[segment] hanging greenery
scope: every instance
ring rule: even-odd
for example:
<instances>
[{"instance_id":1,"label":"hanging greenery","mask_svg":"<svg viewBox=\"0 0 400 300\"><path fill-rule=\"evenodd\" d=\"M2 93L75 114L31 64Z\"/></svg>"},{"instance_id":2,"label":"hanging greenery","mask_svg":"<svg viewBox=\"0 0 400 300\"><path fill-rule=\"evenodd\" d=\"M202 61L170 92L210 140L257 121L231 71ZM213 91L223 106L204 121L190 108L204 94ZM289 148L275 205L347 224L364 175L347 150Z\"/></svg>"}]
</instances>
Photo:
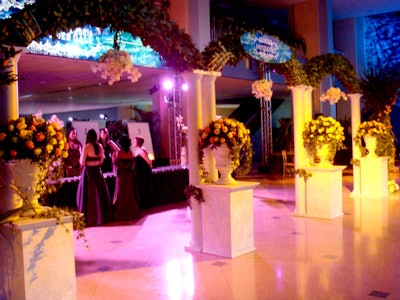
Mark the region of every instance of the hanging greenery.
<instances>
[{"instance_id":1,"label":"hanging greenery","mask_svg":"<svg viewBox=\"0 0 400 300\"><path fill-rule=\"evenodd\" d=\"M326 76L330 75L334 75L343 86L347 93L357 93L361 92L361 91L356 71L352 65L347 58L342 55L338 54L327 53L322 55L316 56L307 61L304 66L304 70L308 77L308 84L314 87L318 85Z\"/></svg>"},{"instance_id":2,"label":"hanging greenery","mask_svg":"<svg viewBox=\"0 0 400 300\"><path fill-rule=\"evenodd\" d=\"M16 45L26 47L31 41L48 36L56 37L59 32L77 28L89 24L101 29L110 28L114 31L122 31L130 33L135 37L140 37L144 46L149 46L157 52L166 61L166 66L177 72L189 71L199 67L201 59L200 51L196 48L190 36L165 14L160 11L148 7L147 1L143 0L134 1L124 0L115 1L107 0L100 1L78 0L60 0L56 1L48 0L37 0L34 4L29 5L8 19L0 20L0 44ZM31 26L23 26L28 23ZM37 29L32 30L33 26Z\"/></svg>"},{"instance_id":3,"label":"hanging greenery","mask_svg":"<svg viewBox=\"0 0 400 300\"><path fill-rule=\"evenodd\" d=\"M82 27L88 24L102 29L109 28L117 32L122 31L130 33L134 37L140 37L144 46L149 46L157 52L164 59L166 66L177 73L199 69L210 71L221 71L226 64L236 66L241 60L247 56L240 43L240 38L248 29L240 28L211 42L202 53L195 47L191 37L180 28L177 23L171 20L169 15L148 6L148 1L144 0L131 1L127 0L114 1L110 0L95 1L85 0L37 0L34 4L25 6L22 10L14 14L8 19L0 20L0 45L14 45L26 47L31 41L48 36L56 37L59 32ZM299 47L305 51L304 39L283 38L285 43L292 47L293 56L290 60L281 64L269 64L269 67L285 77L285 83L289 86L304 85L317 86L324 77L330 74L334 74L344 86L347 93L360 92L360 89L356 73L350 62L344 56L336 54L325 54L312 58L303 65L294 54ZM6 77L0 83L5 83L15 80L11 74L2 72Z\"/></svg>"}]
</instances>

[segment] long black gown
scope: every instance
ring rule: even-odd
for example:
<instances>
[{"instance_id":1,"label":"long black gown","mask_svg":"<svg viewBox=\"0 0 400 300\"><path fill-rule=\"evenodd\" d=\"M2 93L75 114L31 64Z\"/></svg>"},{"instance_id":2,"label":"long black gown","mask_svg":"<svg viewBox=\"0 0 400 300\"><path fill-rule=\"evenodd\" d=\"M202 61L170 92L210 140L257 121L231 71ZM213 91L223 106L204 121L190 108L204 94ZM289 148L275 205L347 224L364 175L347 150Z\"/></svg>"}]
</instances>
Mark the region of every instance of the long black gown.
<instances>
[{"instance_id":1,"label":"long black gown","mask_svg":"<svg viewBox=\"0 0 400 300\"><path fill-rule=\"evenodd\" d=\"M109 193L100 165L96 166L83 166L77 192L76 201L79 212L83 213L85 217L87 226L97 226L107 222L111 221L111 202ZM87 157L85 161L100 161L100 157Z\"/></svg>"},{"instance_id":2,"label":"long black gown","mask_svg":"<svg viewBox=\"0 0 400 300\"><path fill-rule=\"evenodd\" d=\"M151 191L152 187L152 172L151 168L148 164L144 158L139 155L135 156L135 160L133 169L134 173L134 183L136 192L136 196L138 200L139 206L142 209L150 209L153 205L152 195Z\"/></svg>"},{"instance_id":3,"label":"long black gown","mask_svg":"<svg viewBox=\"0 0 400 300\"><path fill-rule=\"evenodd\" d=\"M136 195L136 189L134 185L133 175L133 171L132 167L134 163L134 158L132 152L130 151L127 153L119 150L115 164L117 168L117 174L115 186L115 190L113 200L114 208L114 212L113 221L124 221L136 219L140 218L141 214Z\"/></svg>"}]
</instances>

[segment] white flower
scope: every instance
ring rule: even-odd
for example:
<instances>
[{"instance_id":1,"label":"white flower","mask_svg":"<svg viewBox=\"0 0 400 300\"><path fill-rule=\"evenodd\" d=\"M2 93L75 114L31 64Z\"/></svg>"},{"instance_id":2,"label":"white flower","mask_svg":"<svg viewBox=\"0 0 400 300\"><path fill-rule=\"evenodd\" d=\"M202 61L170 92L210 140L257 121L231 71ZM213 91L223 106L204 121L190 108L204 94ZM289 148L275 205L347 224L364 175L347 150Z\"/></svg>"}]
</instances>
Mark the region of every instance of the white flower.
<instances>
[{"instance_id":1,"label":"white flower","mask_svg":"<svg viewBox=\"0 0 400 300\"><path fill-rule=\"evenodd\" d=\"M320 97L320 101L323 102L327 101L328 99L331 105L338 102L342 97L343 100L347 100L348 98L346 94L339 89L341 88L332 87L328 89L326 93L321 95Z\"/></svg>"},{"instance_id":2,"label":"white flower","mask_svg":"<svg viewBox=\"0 0 400 300\"><path fill-rule=\"evenodd\" d=\"M62 128L64 127L64 122L57 117L57 116L53 114L49 120L48 119L48 123L57 123L61 129Z\"/></svg>"},{"instance_id":3,"label":"white flower","mask_svg":"<svg viewBox=\"0 0 400 300\"><path fill-rule=\"evenodd\" d=\"M273 83L272 80L271 80L261 79L263 80L258 80L253 83L252 86L252 93L257 99L264 98L267 100L271 100L273 93L271 88Z\"/></svg>"},{"instance_id":4,"label":"white flower","mask_svg":"<svg viewBox=\"0 0 400 300\"><path fill-rule=\"evenodd\" d=\"M113 49L109 49L105 54L100 57L99 62L91 66L93 73L101 72L101 78L105 79L109 78L108 83L110 85L120 80L121 76L124 72L128 74L128 78L130 79L132 83L137 81L142 76L138 69L139 68L134 67L131 61L129 53L125 51L121 51Z\"/></svg>"}]
</instances>

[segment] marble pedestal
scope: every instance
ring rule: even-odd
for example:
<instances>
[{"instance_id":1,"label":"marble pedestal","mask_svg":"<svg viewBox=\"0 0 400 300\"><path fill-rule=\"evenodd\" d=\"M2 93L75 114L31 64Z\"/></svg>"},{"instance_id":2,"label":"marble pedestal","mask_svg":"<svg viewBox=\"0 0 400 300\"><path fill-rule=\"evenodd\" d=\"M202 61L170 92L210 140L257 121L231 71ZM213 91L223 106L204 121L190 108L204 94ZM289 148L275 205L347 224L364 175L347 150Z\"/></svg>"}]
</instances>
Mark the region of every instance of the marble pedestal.
<instances>
[{"instance_id":1,"label":"marble pedestal","mask_svg":"<svg viewBox=\"0 0 400 300\"><path fill-rule=\"evenodd\" d=\"M324 168L316 167L311 167L305 168L307 171L312 173L311 177L307 178L306 183L306 216L310 217L332 219L343 215L342 202L342 172L347 166L332 166Z\"/></svg>"},{"instance_id":2,"label":"marble pedestal","mask_svg":"<svg viewBox=\"0 0 400 300\"><path fill-rule=\"evenodd\" d=\"M377 198L388 197L388 161L389 157L380 157L372 158L364 157L359 159L360 161L360 182L361 180L360 189L360 196L363 198Z\"/></svg>"},{"instance_id":3,"label":"marble pedestal","mask_svg":"<svg viewBox=\"0 0 400 300\"><path fill-rule=\"evenodd\" d=\"M0 224L0 299L51 299L76 300L76 282L74 252L72 217L64 217L64 225L58 224L56 219L41 219L33 218L20 219L10 224Z\"/></svg>"},{"instance_id":4,"label":"marble pedestal","mask_svg":"<svg viewBox=\"0 0 400 300\"><path fill-rule=\"evenodd\" d=\"M225 257L232 258L254 251L254 224L253 201L253 189L260 183L256 182L245 182L239 181L234 185L199 185L198 187L202 189L205 201L202 205L202 252Z\"/></svg>"}]
</instances>

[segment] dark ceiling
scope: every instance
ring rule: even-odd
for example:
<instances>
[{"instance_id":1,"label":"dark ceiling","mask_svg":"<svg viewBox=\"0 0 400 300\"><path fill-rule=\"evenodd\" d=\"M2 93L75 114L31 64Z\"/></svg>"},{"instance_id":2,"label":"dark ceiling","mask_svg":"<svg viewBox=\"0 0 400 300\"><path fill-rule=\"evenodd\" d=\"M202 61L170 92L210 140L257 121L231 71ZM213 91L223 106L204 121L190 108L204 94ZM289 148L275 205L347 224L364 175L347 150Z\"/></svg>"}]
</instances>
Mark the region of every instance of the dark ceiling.
<instances>
[{"instance_id":1,"label":"dark ceiling","mask_svg":"<svg viewBox=\"0 0 400 300\"><path fill-rule=\"evenodd\" d=\"M128 79L124 79L111 86L97 74L93 73L90 67L94 62L28 54L24 52L18 62L20 111L21 114L35 113L40 110L44 113L55 113L80 110L87 110L127 105L135 103L151 103L151 97L146 91L153 86L153 76L173 76L166 71L147 68L140 68L142 76L137 83L131 83ZM393 11L400 11L400 1L386 0L332 0L334 18L339 19L369 15ZM217 99L230 99L251 97L251 81L225 77L216 79L216 91ZM225 0L219 2L231 5L241 5L245 2L249 9L254 6L261 8L280 8L302 2L301 0Z\"/></svg>"}]
</instances>

